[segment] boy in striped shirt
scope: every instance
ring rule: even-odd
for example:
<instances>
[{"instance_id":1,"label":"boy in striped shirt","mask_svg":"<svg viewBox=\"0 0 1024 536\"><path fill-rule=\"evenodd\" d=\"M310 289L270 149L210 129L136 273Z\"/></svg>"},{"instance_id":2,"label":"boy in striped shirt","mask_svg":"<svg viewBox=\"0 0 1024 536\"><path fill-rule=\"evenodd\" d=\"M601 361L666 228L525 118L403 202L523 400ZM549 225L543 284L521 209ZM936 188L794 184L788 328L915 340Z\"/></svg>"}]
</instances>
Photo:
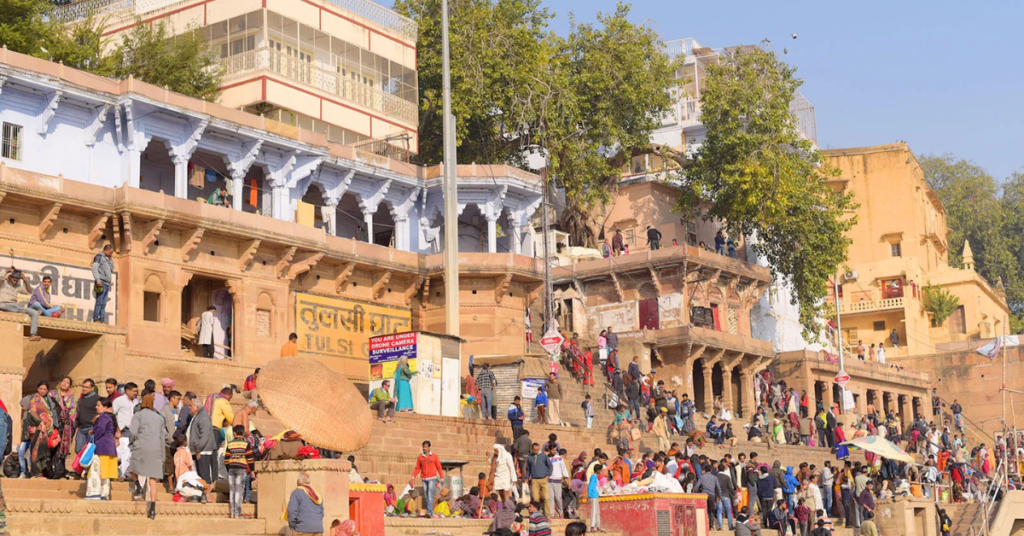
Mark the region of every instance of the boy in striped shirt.
<instances>
[{"instance_id":1,"label":"boy in striped shirt","mask_svg":"<svg viewBox=\"0 0 1024 536\"><path fill-rule=\"evenodd\" d=\"M532 500L529 506L530 517L529 518L529 536L551 536L552 534L548 519L544 516L541 503Z\"/></svg>"},{"instance_id":2,"label":"boy in striped shirt","mask_svg":"<svg viewBox=\"0 0 1024 536\"><path fill-rule=\"evenodd\" d=\"M227 443L224 458L228 475L230 506L230 518L242 518L242 507L246 477L253 468L254 464L254 458L252 449L245 437L246 429L241 425L234 425L233 430L234 438Z\"/></svg>"}]
</instances>

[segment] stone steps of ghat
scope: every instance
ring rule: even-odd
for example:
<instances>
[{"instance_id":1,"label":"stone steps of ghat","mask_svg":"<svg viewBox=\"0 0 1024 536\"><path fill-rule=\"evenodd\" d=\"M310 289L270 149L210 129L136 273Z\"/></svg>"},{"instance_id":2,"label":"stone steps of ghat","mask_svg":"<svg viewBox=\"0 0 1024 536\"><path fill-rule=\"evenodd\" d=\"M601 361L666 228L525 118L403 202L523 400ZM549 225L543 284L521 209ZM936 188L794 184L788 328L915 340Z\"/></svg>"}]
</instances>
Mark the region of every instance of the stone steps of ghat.
<instances>
[{"instance_id":1,"label":"stone steps of ghat","mask_svg":"<svg viewBox=\"0 0 1024 536\"><path fill-rule=\"evenodd\" d=\"M416 457L421 451L421 441L430 440L434 451L443 459L460 460L468 462L463 474L474 478L478 472L482 472L495 443L508 444L512 438L512 430L507 420L488 421L408 414L398 414L395 423L374 422L370 443L361 451L345 454L355 454L361 474L365 477L386 482L404 482L412 472ZM796 466L805 461L822 466L825 460L836 460L827 448L774 446L769 450L767 444L741 441L734 447L722 448L709 444L698 452L717 459L730 452L734 457L740 453L759 452L763 461L770 462L779 459L783 464ZM570 460L583 451L590 457L595 447L611 453L616 451L607 429L592 429L530 424L526 426L535 442L541 443L547 440L548 434L556 433ZM284 427L265 411L260 411L252 418L257 427L272 433ZM639 453L658 448L654 435L643 431L642 439L633 446ZM669 440L682 443L681 436L674 436ZM862 459L862 454L855 452L854 459Z\"/></svg>"},{"instance_id":2,"label":"stone steps of ghat","mask_svg":"<svg viewBox=\"0 0 1024 536\"><path fill-rule=\"evenodd\" d=\"M265 533L265 522L255 519L229 519L229 504L176 503L158 499L156 520L147 519L147 502L136 502L128 500L88 501L81 499L59 499L23 498L15 494L5 493L7 504L7 517L10 530L14 534L25 535L102 535L106 534L163 535L170 536L230 534L244 535ZM243 514L253 516L256 508L252 505L243 505Z\"/></svg>"},{"instance_id":3,"label":"stone steps of ghat","mask_svg":"<svg viewBox=\"0 0 1024 536\"><path fill-rule=\"evenodd\" d=\"M480 536L491 524L492 520L458 519L397 518L386 518L384 536ZM550 520L553 535L561 535L565 533L565 528L572 520ZM604 534L610 536L619 536L618 532L610 531Z\"/></svg>"}]
</instances>

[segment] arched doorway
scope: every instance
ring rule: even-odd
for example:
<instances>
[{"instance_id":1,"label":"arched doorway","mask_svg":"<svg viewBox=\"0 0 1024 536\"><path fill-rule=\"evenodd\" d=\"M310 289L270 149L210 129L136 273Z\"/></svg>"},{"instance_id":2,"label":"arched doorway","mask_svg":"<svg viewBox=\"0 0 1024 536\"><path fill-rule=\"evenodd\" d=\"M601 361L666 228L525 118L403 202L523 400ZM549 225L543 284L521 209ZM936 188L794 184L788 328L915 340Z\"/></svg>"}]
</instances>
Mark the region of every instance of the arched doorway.
<instances>
[{"instance_id":1,"label":"arched doorway","mask_svg":"<svg viewBox=\"0 0 1024 536\"><path fill-rule=\"evenodd\" d=\"M660 322L658 297L657 290L652 282L642 282L639 287L639 299L638 303L639 323L639 329L658 330Z\"/></svg>"},{"instance_id":2,"label":"arched doorway","mask_svg":"<svg viewBox=\"0 0 1024 536\"><path fill-rule=\"evenodd\" d=\"M826 386L825 382L821 381L814 381L814 388L815 410L818 404L825 405L826 399L825 392L826 394Z\"/></svg>"},{"instance_id":3,"label":"arched doorway","mask_svg":"<svg viewBox=\"0 0 1024 536\"><path fill-rule=\"evenodd\" d=\"M721 363L716 363L712 369L712 389L713 397L724 396L725 388L726 385ZM709 409L713 411L713 407Z\"/></svg>"},{"instance_id":4,"label":"arched doorway","mask_svg":"<svg viewBox=\"0 0 1024 536\"><path fill-rule=\"evenodd\" d=\"M325 203L322 190L323 186L315 182L311 182L300 200L305 204L298 212L296 216L296 221L303 224L310 225L318 229L324 228L326 224L324 215Z\"/></svg>"},{"instance_id":5,"label":"arched doorway","mask_svg":"<svg viewBox=\"0 0 1024 536\"><path fill-rule=\"evenodd\" d=\"M705 390L703 368L702 363L700 359L695 359L691 371L693 382L693 395L692 399L698 411L707 411L704 402L704 396Z\"/></svg>"}]
</instances>

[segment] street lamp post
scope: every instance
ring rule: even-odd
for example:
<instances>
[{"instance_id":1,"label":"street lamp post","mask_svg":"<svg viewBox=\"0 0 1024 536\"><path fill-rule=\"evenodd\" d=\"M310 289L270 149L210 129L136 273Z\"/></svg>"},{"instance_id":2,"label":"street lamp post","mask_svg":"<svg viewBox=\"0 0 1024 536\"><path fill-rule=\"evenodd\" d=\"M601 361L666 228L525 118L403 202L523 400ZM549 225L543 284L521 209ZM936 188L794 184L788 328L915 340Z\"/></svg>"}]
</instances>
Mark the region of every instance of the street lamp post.
<instances>
[{"instance_id":1,"label":"street lamp post","mask_svg":"<svg viewBox=\"0 0 1024 536\"><path fill-rule=\"evenodd\" d=\"M445 316L447 334L455 336L460 336L459 316L458 222L457 160L455 142L455 120L451 110L451 94L448 10L448 0L441 0L442 33L443 106L443 184L445 231L444 267L445 279Z\"/></svg>"}]
</instances>

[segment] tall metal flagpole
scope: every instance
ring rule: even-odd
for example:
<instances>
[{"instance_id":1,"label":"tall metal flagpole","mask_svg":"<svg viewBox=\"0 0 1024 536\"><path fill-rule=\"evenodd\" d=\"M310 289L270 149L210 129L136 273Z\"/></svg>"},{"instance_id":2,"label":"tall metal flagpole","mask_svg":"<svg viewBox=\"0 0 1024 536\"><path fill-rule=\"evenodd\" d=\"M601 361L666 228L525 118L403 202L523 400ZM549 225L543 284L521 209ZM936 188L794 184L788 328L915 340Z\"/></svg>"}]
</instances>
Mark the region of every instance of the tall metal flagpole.
<instances>
[{"instance_id":1,"label":"tall metal flagpole","mask_svg":"<svg viewBox=\"0 0 1024 536\"><path fill-rule=\"evenodd\" d=\"M457 160L455 142L455 120L451 110L451 94L449 48L448 0L441 0L442 31L443 106L443 152L445 240L444 259L445 289L445 317L447 334L455 336L460 336L459 278L458 265L458 237Z\"/></svg>"}]
</instances>

